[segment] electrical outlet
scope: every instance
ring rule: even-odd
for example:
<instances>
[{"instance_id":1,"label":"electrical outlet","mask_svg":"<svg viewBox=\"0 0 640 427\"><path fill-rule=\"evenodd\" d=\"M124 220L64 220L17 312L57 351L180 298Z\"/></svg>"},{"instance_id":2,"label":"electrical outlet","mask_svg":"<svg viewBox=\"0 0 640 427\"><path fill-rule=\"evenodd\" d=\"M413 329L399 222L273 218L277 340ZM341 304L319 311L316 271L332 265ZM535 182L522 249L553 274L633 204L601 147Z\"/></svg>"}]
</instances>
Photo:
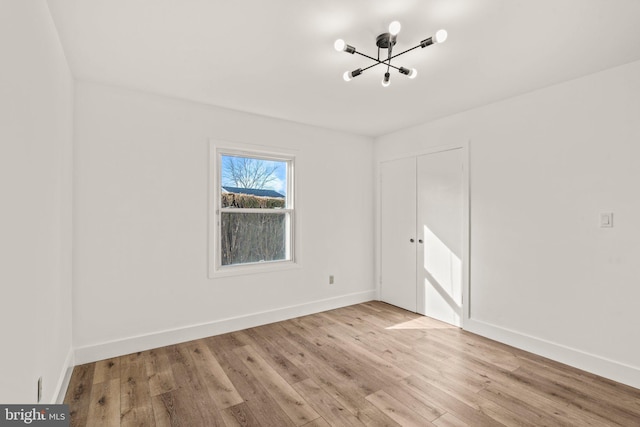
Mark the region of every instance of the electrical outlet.
<instances>
[{"instance_id":1,"label":"electrical outlet","mask_svg":"<svg viewBox=\"0 0 640 427\"><path fill-rule=\"evenodd\" d=\"M607 212L603 213L600 213L600 227L603 228L612 228L613 226L613 213L611 212Z\"/></svg>"},{"instance_id":2,"label":"electrical outlet","mask_svg":"<svg viewBox=\"0 0 640 427\"><path fill-rule=\"evenodd\" d=\"M329 284L334 284L334 277L335 276L331 275L329 277Z\"/></svg>"},{"instance_id":3,"label":"electrical outlet","mask_svg":"<svg viewBox=\"0 0 640 427\"><path fill-rule=\"evenodd\" d=\"M42 386L43 378L41 377L39 377L37 384L37 403L41 403L40 402L42 398Z\"/></svg>"}]
</instances>

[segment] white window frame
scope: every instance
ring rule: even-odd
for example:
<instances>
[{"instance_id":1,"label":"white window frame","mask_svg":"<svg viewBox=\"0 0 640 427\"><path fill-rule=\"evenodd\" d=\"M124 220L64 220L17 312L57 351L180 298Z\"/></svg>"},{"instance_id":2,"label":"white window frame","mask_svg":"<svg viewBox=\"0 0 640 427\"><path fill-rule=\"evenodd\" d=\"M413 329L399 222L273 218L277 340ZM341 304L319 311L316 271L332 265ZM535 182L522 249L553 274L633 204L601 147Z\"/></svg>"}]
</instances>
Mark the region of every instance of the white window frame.
<instances>
[{"instance_id":1,"label":"white window frame","mask_svg":"<svg viewBox=\"0 0 640 427\"><path fill-rule=\"evenodd\" d=\"M297 252L297 226L295 171L296 156L295 152L288 150L272 149L268 147L245 144L227 144L216 141L210 141L209 176L209 249L208 253L209 267L209 278L239 275L282 270L299 267ZM285 162L287 163L287 174L286 205L284 209L278 209L277 213L287 213L287 246L286 259L269 261L228 265L222 265L221 258L221 215L222 155L246 157ZM224 212L251 213L265 213L265 209L231 208L224 208Z\"/></svg>"}]
</instances>

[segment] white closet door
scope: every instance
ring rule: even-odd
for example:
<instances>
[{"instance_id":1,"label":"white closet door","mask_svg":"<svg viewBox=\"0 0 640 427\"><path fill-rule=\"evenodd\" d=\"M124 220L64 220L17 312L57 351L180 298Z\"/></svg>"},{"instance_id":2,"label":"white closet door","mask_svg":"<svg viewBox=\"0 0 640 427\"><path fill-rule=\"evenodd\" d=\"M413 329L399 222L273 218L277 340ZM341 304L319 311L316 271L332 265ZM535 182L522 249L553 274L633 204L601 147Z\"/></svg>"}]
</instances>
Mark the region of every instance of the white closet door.
<instances>
[{"instance_id":1,"label":"white closet door","mask_svg":"<svg viewBox=\"0 0 640 427\"><path fill-rule=\"evenodd\" d=\"M415 312L417 311L416 296L416 158L406 158L397 160L381 163L381 289L381 300L390 304Z\"/></svg>"},{"instance_id":2,"label":"white closet door","mask_svg":"<svg viewBox=\"0 0 640 427\"><path fill-rule=\"evenodd\" d=\"M417 249L417 312L461 327L462 307L463 211L463 165L462 148L420 156L417 160L417 233L419 241Z\"/></svg>"}]
</instances>

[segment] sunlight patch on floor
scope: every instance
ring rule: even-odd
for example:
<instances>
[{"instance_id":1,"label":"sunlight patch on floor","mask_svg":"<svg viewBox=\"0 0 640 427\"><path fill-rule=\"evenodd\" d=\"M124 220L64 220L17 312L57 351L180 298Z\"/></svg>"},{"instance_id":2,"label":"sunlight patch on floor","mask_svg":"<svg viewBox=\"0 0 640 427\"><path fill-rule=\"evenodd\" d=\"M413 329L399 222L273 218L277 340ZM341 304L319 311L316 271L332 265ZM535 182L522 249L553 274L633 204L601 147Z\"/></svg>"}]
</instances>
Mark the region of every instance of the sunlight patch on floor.
<instances>
[{"instance_id":1,"label":"sunlight patch on floor","mask_svg":"<svg viewBox=\"0 0 640 427\"><path fill-rule=\"evenodd\" d=\"M402 329L455 329L458 327L427 317L421 317L412 320L394 325L386 328L387 330Z\"/></svg>"}]
</instances>

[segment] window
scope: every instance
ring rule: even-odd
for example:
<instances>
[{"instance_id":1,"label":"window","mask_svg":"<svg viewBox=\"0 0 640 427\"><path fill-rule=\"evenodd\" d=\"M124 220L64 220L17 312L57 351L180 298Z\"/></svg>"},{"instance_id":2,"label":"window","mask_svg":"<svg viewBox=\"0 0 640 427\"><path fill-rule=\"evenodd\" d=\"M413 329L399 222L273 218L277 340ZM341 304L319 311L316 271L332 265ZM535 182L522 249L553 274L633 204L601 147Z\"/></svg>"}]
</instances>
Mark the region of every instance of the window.
<instances>
[{"instance_id":1,"label":"window","mask_svg":"<svg viewBox=\"0 0 640 427\"><path fill-rule=\"evenodd\" d=\"M294 156L261 152L216 149L215 154L214 196L212 223L215 227L213 242L214 272L246 270L257 266L289 264L294 262L293 243L294 213L293 169Z\"/></svg>"}]
</instances>

